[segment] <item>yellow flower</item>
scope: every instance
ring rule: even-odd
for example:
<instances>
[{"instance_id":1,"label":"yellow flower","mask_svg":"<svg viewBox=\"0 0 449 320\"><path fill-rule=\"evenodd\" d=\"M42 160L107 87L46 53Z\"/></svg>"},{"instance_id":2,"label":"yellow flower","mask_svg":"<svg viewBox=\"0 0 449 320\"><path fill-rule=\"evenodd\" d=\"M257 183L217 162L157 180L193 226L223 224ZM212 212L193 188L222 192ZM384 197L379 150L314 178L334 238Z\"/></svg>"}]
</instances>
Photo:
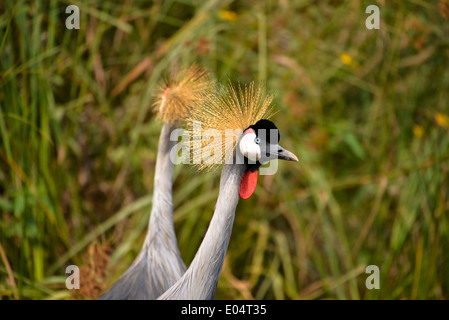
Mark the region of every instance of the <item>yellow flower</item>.
<instances>
[{"instance_id":1,"label":"yellow flower","mask_svg":"<svg viewBox=\"0 0 449 320\"><path fill-rule=\"evenodd\" d=\"M413 132L416 137L420 139L423 135L424 131L422 127L422 126L415 124L413 127Z\"/></svg>"},{"instance_id":2,"label":"yellow flower","mask_svg":"<svg viewBox=\"0 0 449 320\"><path fill-rule=\"evenodd\" d=\"M220 10L219 13L219 17L230 22L236 22L237 20L237 14L235 12L227 10Z\"/></svg>"},{"instance_id":3,"label":"yellow flower","mask_svg":"<svg viewBox=\"0 0 449 320\"><path fill-rule=\"evenodd\" d=\"M342 62L346 65L351 65L353 64L353 60L351 56L348 53L344 52L340 54L340 58Z\"/></svg>"},{"instance_id":4,"label":"yellow flower","mask_svg":"<svg viewBox=\"0 0 449 320\"><path fill-rule=\"evenodd\" d=\"M436 113L435 118L435 120L439 126L444 127L449 127L449 117L447 115L440 113Z\"/></svg>"}]
</instances>

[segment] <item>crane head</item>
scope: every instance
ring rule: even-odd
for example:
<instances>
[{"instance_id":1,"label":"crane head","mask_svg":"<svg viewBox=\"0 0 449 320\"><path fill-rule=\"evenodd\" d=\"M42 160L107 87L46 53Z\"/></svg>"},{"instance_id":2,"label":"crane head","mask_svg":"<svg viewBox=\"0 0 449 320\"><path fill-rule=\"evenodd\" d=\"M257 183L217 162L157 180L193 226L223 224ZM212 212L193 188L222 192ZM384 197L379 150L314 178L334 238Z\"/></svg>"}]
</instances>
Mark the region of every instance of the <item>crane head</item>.
<instances>
[{"instance_id":1,"label":"crane head","mask_svg":"<svg viewBox=\"0 0 449 320\"><path fill-rule=\"evenodd\" d=\"M228 86L219 85L211 92L206 95L192 108L187 122L188 144L192 161L201 170L208 168L214 168L224 163L236 163L245 165L245 170L240 183L239 193L241 198L246 199L252 195L256 188L259 167L270 160L279 159L293 161L299 161L295 155L279 145L280 135L276 125L268 119L275 114L272 104L273 94L267 94L263 85L252 82L246 85L235 85L229 82Z\"/></svg>"},{"instance_id":2,"label":"crane head","mask_svg":"<svg viewBox=\"0 0 449 320\"><path fill-rule=\"evenodd\" d=\"M239 144L239 149L241 153L245 158L245 162L247 165L247 169L243 176L240 184L239 193L241 198L247 199L254 193L257 183L258 170L261 165L271 160L278 159L290 161L298 161L298 158L292 153L279 145L280 136L279 131L276 126L272 121L265 119L261 119L256 124L252 125L245 130Z\"/></svg>"}]
</instances>

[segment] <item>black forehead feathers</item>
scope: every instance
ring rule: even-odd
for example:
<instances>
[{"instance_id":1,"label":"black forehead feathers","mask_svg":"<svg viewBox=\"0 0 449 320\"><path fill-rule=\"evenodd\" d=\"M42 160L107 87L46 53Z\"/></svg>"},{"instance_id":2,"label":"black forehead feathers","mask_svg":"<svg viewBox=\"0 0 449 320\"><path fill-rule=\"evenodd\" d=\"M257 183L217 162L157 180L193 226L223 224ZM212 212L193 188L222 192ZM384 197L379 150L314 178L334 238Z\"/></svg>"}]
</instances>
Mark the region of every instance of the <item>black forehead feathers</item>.
<instances>
[{"instance_id":1,"label":"black forehead feathers","mask_svg":"<svg viewBox=\"0 0 449 320\"><path fill-rule=\"evenodd\" d=\"M264 138L269 143L274 142L279 142L280 138L280 134L278 129L275 124L271 121L266 119L261 119L255 124L250 126L249 128L252 128L255 132L257 137ZM271 132L274 128L277 132L277 141L276 141L274 136L272 142L271 138L271 134L275 131ZM260 135L259 137L259 130L261 130Z\"/></svg>"}]
</instances>

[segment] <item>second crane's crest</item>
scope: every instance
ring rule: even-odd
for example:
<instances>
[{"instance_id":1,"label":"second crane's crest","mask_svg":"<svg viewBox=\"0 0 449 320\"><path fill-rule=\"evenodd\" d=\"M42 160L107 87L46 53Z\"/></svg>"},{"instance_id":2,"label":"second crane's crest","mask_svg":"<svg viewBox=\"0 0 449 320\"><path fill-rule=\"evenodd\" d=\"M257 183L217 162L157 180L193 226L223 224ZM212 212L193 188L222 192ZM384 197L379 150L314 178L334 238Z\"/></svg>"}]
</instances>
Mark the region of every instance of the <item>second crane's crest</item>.
<instances>
[{"instance_id":1,"label":"second crane's crest","mask_svg":"<svg viewBox=\"0 0 449 320\"><path fill-rule=\"evenodd\" d=\"M160 85L153 108L157 114L164 122L173 123L179 120L185 119L188 115L191 108L207 96L206 92L207 92L213 87L214 81L208 72L196 65L194 65L177 73L173 72L165 82Z\"/></svg>"},{"instance_id":2,"label":"second crane's crest","mask_svg":"<svg viewBox=\"0 0 449 320\"><path fill-rule=\"evenodd\" d=\"M190 110L190 114L187 118L187 132L189 136L190 158L191 163L197 165L200 170L214 168L228 161L233 156L237 143L242 135L243 131L261 119L268 119L275 113L272 104L273 98L273 94L267 94L263 85L252 82L246 85L233 84L230 81L227 86L217 85L215 89L202 99L199 99L197 104Z\"/></svg>"}]
</instances>

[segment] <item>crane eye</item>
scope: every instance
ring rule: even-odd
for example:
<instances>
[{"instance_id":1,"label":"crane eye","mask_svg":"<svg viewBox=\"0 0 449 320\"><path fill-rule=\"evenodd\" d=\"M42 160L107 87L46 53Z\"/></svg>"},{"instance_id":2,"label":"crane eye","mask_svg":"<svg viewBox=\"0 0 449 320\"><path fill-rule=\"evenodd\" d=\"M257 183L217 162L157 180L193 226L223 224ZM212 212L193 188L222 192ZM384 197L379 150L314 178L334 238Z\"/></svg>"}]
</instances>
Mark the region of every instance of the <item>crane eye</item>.
<instances>
[{"instance_id":1,"label":"crane eye","mask_svg":"<svg viewBox=\"0 0 449 320\"><path fill-rule=\"evenodd\" d=\"M254 140L255 143L258 144L262 141L261 140L259 137L256 137Z\"/></svg>"}]
</instances>

